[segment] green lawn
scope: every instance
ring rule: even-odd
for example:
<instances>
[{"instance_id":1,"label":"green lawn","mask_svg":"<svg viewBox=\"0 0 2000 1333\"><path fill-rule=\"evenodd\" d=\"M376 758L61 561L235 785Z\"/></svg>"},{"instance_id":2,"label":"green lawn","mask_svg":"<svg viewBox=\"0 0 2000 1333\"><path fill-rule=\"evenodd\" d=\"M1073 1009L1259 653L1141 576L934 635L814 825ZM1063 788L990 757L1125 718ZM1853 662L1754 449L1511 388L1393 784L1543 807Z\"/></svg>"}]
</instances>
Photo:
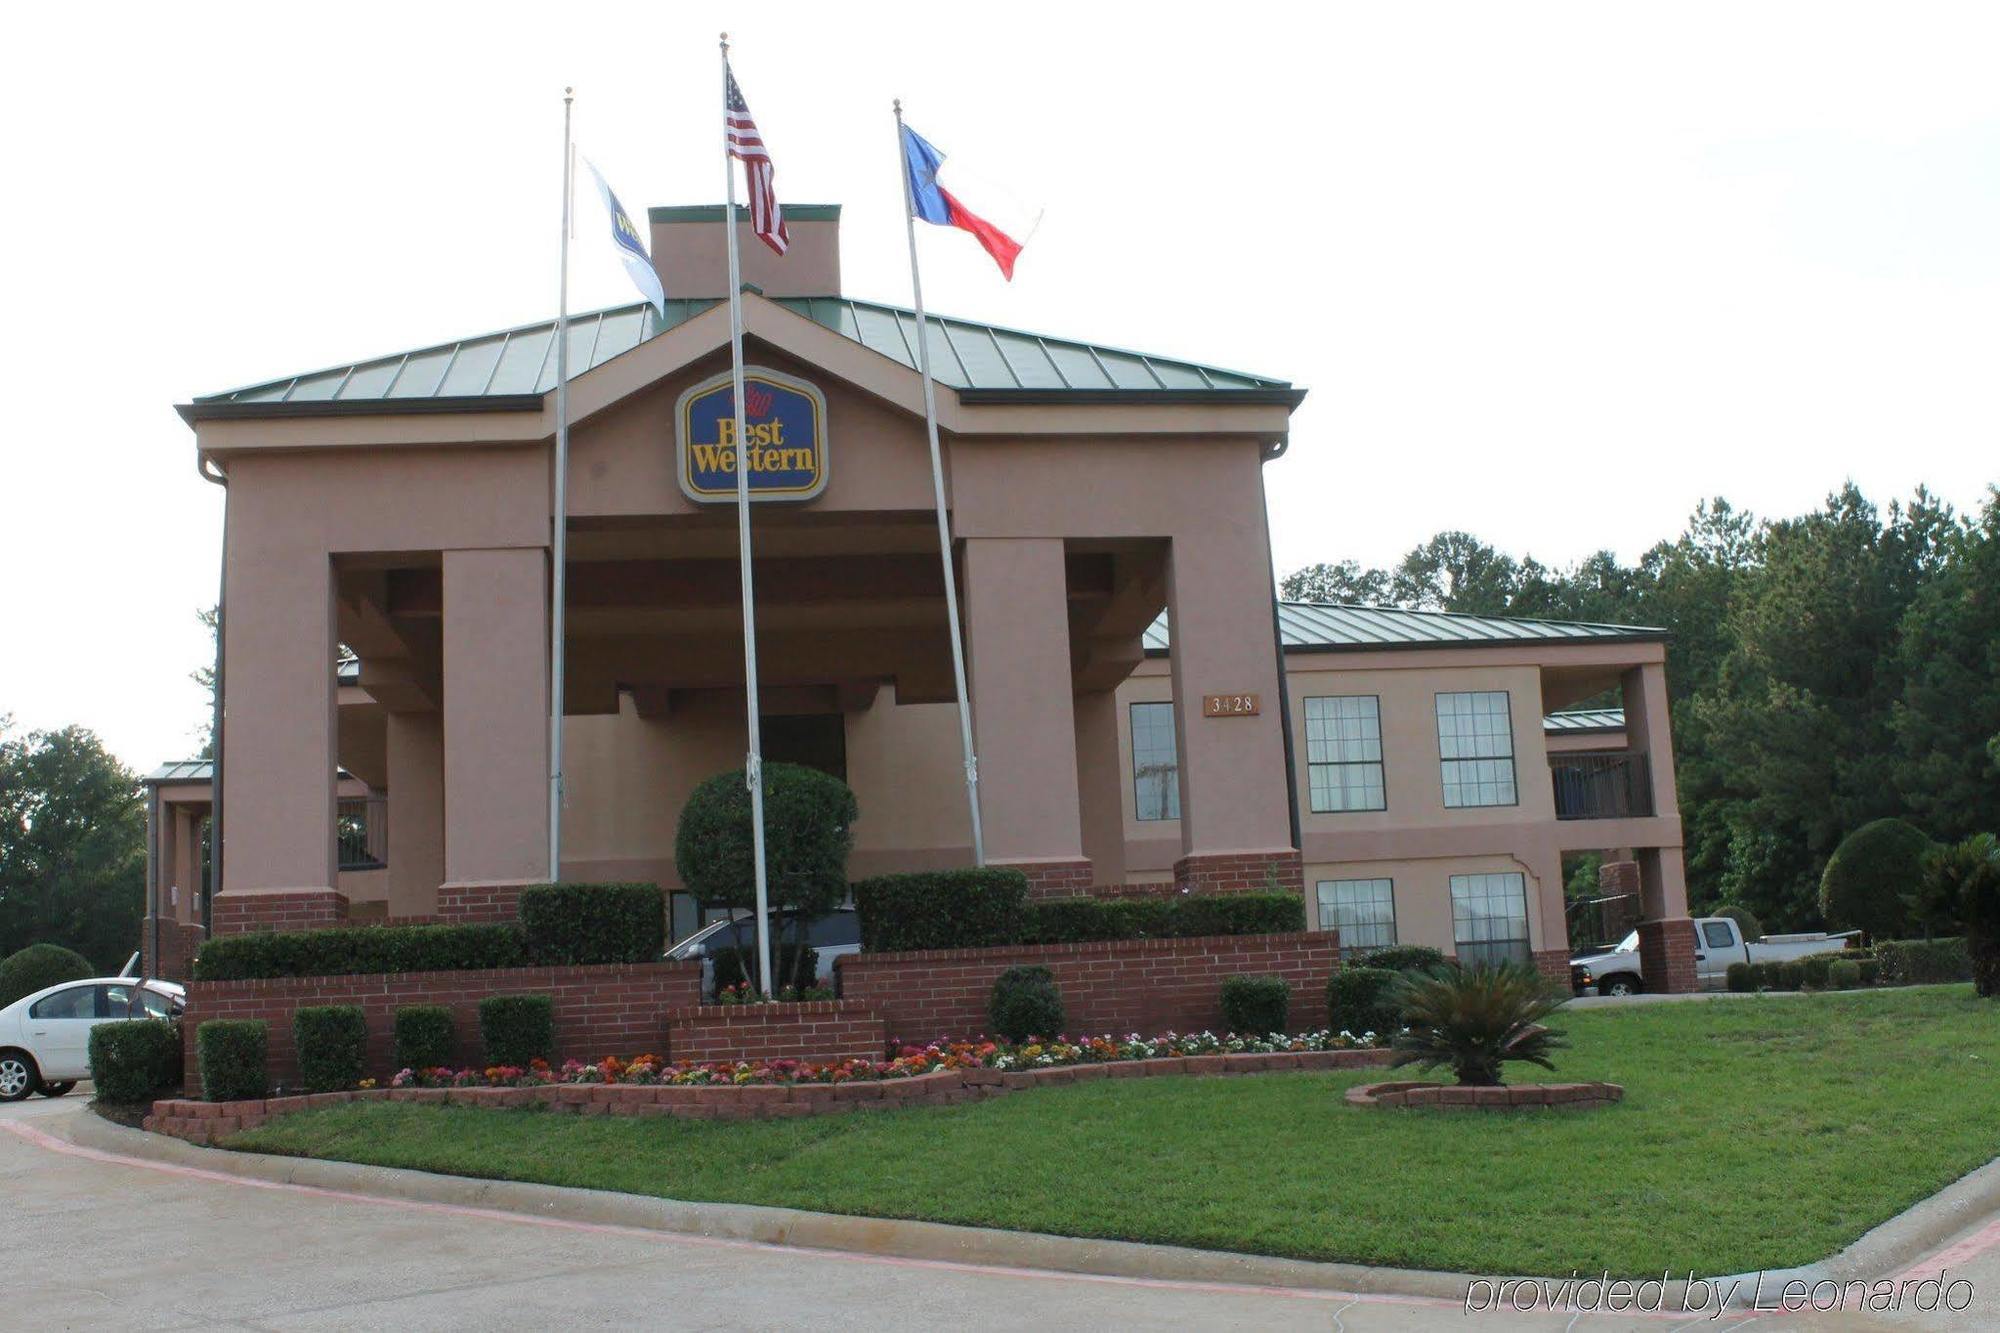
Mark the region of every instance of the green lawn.
<instances>
[{"instance_id":1,"label":"green lawn","mask_svg":"<svg viewBox=\"0 0 2000 1333\"><path fill-rule=\"evenodd\" d=\"M591 1117L389 1103L354 1104L286 1117L234 1138L236 1148L699 1200L724 1200L1333 1260L1488 1273L1566 1274L1573 1270L1656 1275L1664 1268L1722 1273L1811 1262L2000 1153L2000 1008L1960 986L1862 994L1752 998L1573 1012L1557 1017L1575 1044L1555 1076L1528 1069L1509 1077L1605 1079L1626 1085L1627 1101L1602 1112L1510 1117L1348 1108L1339 1093L1376 1072L1094 1081L955 1107L744 1123Z\"/></svg>"}]
</instances>

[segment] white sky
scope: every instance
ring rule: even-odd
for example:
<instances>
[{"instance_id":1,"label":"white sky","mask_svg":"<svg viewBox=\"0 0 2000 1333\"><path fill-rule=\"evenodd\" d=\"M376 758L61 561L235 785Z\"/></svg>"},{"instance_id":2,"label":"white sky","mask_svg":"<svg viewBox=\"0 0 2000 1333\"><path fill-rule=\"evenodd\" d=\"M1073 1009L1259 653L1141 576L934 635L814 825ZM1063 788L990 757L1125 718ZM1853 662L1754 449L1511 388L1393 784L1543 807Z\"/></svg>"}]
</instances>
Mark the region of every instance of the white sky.
<instances>
[{"instance_id":1,"label":"white sky","mask_svg":"<svg viewBox=\"0 0 2000 1333\"><path fill-rule=\"evenodd\" d=\"M1280 376L1310 388L1285 459L1268 470L1278 568L1347 557L1382 564L1446 526L1561 564L1607 545L1629 560L1717 491L1764 514L1802 511L1850 476L1883 503L1922 482L1967 506L1996 478L2000 349L2000 12L1990 6L1782 4L859 5L17 5L0 46L0 367L13 426L0 451L0 710L25 728L85 723L140 769L188 751L205 702L186 676L210 651L193 613L215 599L221 493L197 478L191 435L170 408L194 395L553 314L562 85L578 86L578 138L631 208L719 199L717 30L736 34L736 71L775 155L782 200L842 203L848 294L902 303L909 297L889 99L946 153L1048 210L1010 288L966 236L926 235L926 283L933 310ZM593 222L577 252L578 308L633 299Z\"/></svg>"}]
</instances>

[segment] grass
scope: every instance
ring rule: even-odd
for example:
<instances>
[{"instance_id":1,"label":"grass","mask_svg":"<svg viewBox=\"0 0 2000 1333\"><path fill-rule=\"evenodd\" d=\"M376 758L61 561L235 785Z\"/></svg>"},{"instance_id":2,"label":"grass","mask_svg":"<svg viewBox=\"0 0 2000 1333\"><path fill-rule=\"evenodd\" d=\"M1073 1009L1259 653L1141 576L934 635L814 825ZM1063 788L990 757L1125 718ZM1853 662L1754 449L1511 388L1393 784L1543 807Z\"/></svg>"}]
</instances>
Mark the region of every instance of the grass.
<instances>
[{"instance_id":1,"label":"grass","mask_svg":"<svg viewBox=\"0 0 2000 1333\"><path fill-rule=\"evenodd\" d=\"M1558 1015L1573 1044L1555 1076L1513 1065L1510 1079L1605 1079L1626 1085L1627 1100L1602 1112L1505 1117L1348 1108L1340 1090L1382 1076L1372 1072L1098 1081L947 1108L743 1123L594 1117L388 1103L353 1104L289 1116L233 1138L234 1148L696 1200L731 1201L1363 1263L1488 1273L1657 1275L1664 1269L1727 1273L1816 1261L2000 1152L2000 1007L1957 987L1607 1008Z\"/></svg>"}]
</instances>

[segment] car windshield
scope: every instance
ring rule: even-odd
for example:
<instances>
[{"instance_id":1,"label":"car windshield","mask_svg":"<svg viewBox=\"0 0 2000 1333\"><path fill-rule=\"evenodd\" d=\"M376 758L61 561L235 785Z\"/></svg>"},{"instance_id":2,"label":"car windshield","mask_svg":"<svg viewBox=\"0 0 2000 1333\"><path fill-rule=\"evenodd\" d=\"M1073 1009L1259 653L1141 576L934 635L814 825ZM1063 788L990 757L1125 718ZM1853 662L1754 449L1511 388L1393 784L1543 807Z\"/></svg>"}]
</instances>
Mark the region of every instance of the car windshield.
<instances>
[{"instance_id":1,"label":"car windshield","mask_svg":"<svg viewBox=\"0 0 2000 1333\"><path fill-rule=\"evenodd\" d=\"M1637 931L1633 930L1620 940L1615 947L1617 951L1637 951L1639 938Z\"/></svg>"}]
</instances>

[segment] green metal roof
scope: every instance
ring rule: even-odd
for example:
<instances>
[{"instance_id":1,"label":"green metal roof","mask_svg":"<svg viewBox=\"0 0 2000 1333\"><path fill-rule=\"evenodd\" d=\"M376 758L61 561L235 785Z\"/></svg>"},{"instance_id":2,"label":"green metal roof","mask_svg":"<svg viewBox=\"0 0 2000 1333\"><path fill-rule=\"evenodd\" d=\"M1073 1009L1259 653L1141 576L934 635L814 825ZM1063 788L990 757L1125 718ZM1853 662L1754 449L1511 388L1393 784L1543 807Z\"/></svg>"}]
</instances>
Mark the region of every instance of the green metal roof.
<instances>
[{"instance_id":1,"label":"green metal roof","mask_svg":"<svg viewBox=\"0 0 2000 1333\"><path fill-rule=\"evenodd\" d=\"M1581 734L1622 730L1625 724L1623 708L1601 709L1584 709L1560 711L1546 715L1544 719L1544 732Z\"/></svg>"},{"instance_id":2,"label":"green metal roof","mask_svg":"<svg viewBox=\"0 0 2000 1333\"><path fill-rule=\"evenodd\" d=\"M340 365L197 398L182 413L192 421L209 416L289 415L323 410L421 411L540 407L532 398L553 389L556 375L555 321L549 320L383 357ZM1016 398L1037 393L1164 400L1187 396L1296 403L1303 395L1284 381L970 321L930 315L926 320L934 376L939 382L966 393ZM719 305L716 299L668 300L664 319L645 302L572 315L568 335L572 379ZM917 327L913 310L841 297L787 297L775 303L914 370Z\"/></svg>"},{"instance_id":3,"label":"green metal roof","mask_svg":"<svg viewBox=\"0 0 2000 1333\"><path fill-rule=\"evenodd\" d=\"M1651 627L1481 616L1434 611L1414 611L1400 608L1282 601L1277 605L1280 633L1285 650L1306 652L1349 651L1404 647L1521 646L1600 641L1660 641L1668 637L1667 630ZM1144 633L1144 648L1149 655L1166 655L1169 645L1167 614L1163 612Z\"/></svg>"}]
</instances>

